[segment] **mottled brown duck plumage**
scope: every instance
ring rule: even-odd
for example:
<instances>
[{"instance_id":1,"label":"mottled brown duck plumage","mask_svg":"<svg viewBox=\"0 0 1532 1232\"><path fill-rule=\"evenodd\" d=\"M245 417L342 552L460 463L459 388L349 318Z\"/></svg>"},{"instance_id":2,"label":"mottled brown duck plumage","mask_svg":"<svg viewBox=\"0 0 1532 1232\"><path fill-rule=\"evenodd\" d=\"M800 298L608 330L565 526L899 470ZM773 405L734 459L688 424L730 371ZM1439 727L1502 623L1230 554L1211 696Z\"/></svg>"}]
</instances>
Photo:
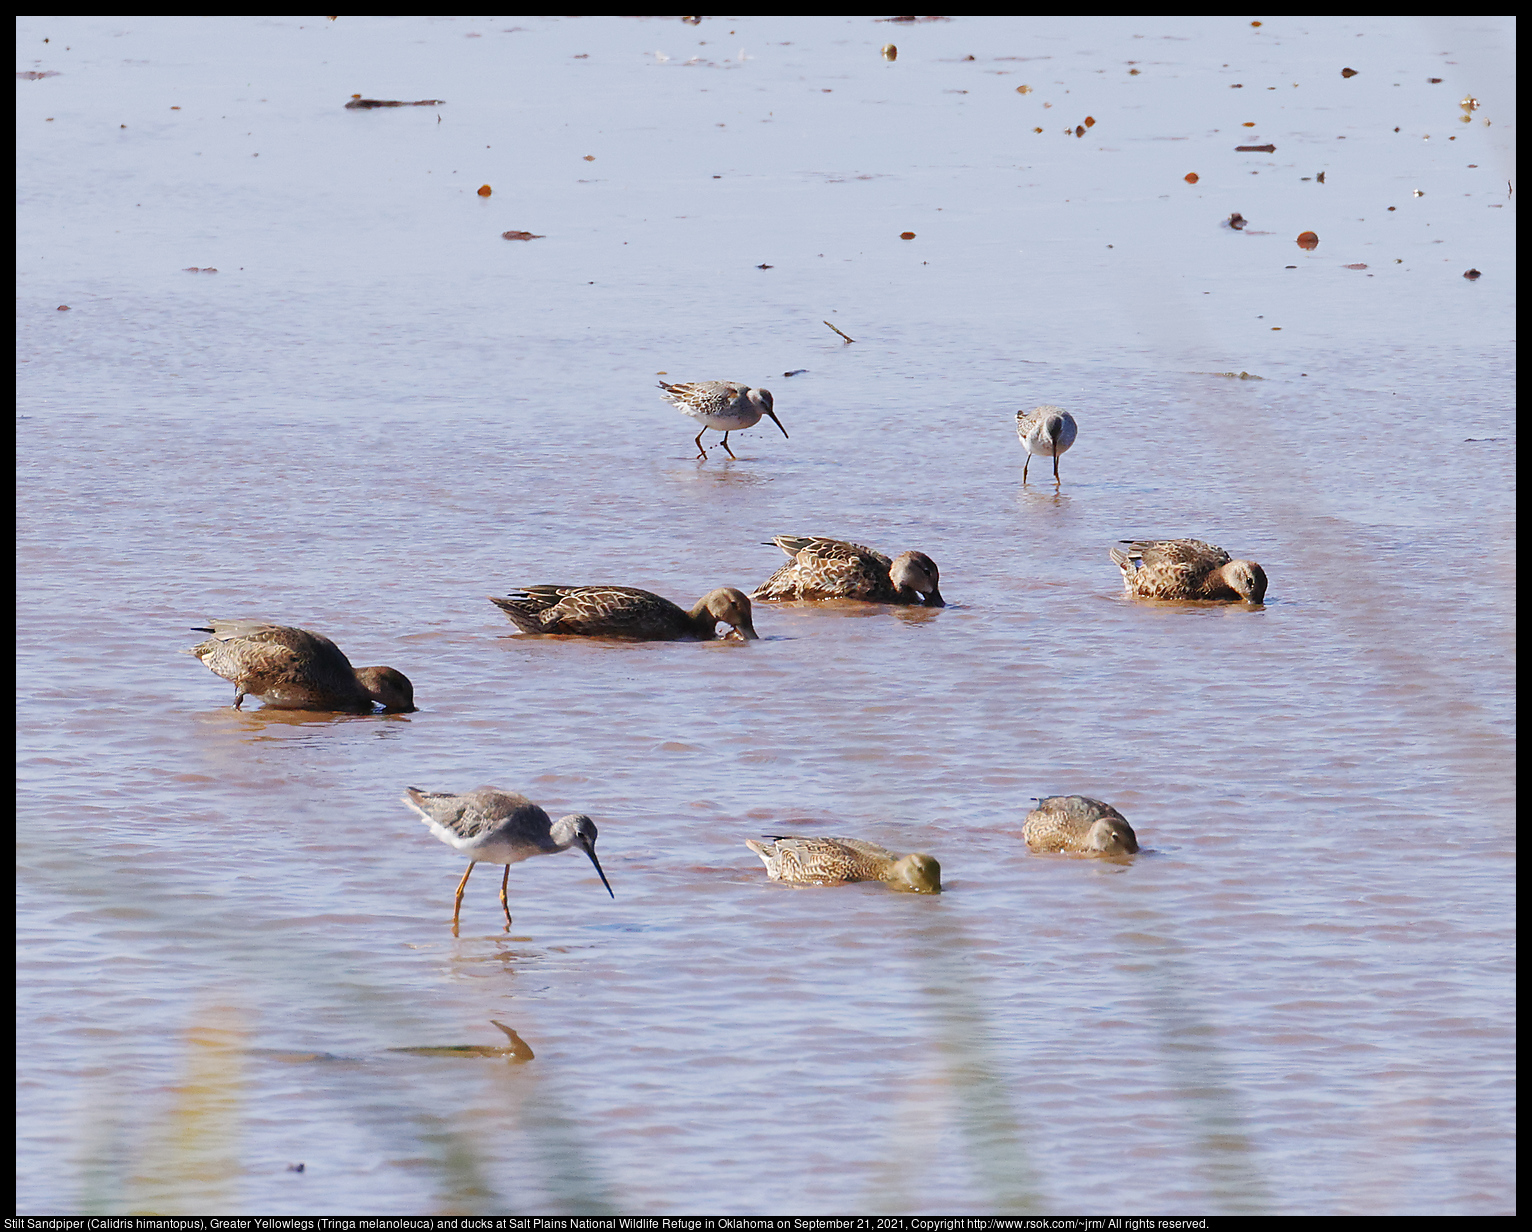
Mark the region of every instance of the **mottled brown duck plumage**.
<instances>
[{"instance_id":1,"label":"mottled brown duck plumage","mask_svg":"<svg viewBox=\"0 0 1532 1232\"><path fill-rule=\"evenodd\" d=\"M855 839L776 836L767 841L746 840L746 845L763 860L770 879L799 884L829 884L878 879L898 889L922 893L940 893L940 864L930 855L915 853L902 856L874 844Z\"/></svg>"},{"instance_id":2,"label":"mottled brown duck plumage","mask_svg":"<svg viewBox=\"0 0 1532 1232\"><path fill-rule=\"evenodd\" d=\"M906 551L893 560L863 545L821 537L780 535L772 540L790 559L753 593L755 598L769 601L847 599L896 604L916 604L935 607L946 606L939 590L939 570L930 557L919 551Z\"/></svg>"},{"instance_id":3,"label":"mottled brown duck plumage","mask_svg":"<svg viewBox=\"0 0 1532 1232\"><path fill-rule=\"evenodd\" d=\"M1263 602L1268 583L1264 569L1254 561L1234 560L1221 547L1193 539L1179 539L1162 541L1123 541L1128 549L1110 548L1110 557L1121 569L1126 590L1136 598Z\"/></svg>"},{"instance_id":4,"label":"mottled brown duck plumage","mask_svg":"<svg viewBox=\"0 0 1532 1232\"><path fill-rule=\"evenodd\" d=\"M213 635L188 651L218 675L236 684L235 709L240 708L246 695L258 696L267 707L327 711L371 712L375 701L391 712L414 711L412 683L403 674L387 666L356 668L330 639L304 629L247 620L211 620L209 626L195 629Z\"/></svg>"},{"instance_id":5,"label":"mottled brown duck plumage","mask_svg":"<svg viewBox=\"0 0 1532 1232\"><path fill-rule=\"evenodd\" d=\"M1069 852L1093 855L1118 855L1138 853L1139 848L1135 833L1124 817L1113 807L1099 800L1076 795L1040 799L1024 821L1023 836L1031 850L1041 852Z\"/></svg>"},{"instance_id":6,"label":"mottled brown duck plumage","mask_svg":"<svg viewBox=\"0 0 1532 1232\"><path fill-rule=\"evenodd\" d=\"M640 640L714 639L717 635L717 623L729 623L744 641L755 639L750 599L739 590L727 587L716 589L703 596L689 612L661 596L640 589L618 586L588 586L568 587L540 585L514 592L507 598L489 598L525 633L603 637Z\"/></svg>"}]
</instances>

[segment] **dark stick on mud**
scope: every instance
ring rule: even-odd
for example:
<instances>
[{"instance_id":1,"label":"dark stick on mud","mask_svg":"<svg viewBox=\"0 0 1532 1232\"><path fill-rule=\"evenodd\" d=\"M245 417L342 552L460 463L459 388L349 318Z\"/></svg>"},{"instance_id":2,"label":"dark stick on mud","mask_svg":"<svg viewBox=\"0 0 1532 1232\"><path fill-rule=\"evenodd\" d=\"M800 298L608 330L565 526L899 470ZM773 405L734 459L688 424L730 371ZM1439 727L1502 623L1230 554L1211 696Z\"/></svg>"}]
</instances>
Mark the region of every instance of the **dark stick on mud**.
<instances>
[{"instance_id":1,"label":"dark stick on mud","mask_svg":"<svg viewBox=\"0 0 1532 1232\"><path fill-rule=\"evenodd\" d=\"M847 343L851 343L855 341L828 321L824 321L825 324L844 339Z\"/></svg>"}]
</instances>

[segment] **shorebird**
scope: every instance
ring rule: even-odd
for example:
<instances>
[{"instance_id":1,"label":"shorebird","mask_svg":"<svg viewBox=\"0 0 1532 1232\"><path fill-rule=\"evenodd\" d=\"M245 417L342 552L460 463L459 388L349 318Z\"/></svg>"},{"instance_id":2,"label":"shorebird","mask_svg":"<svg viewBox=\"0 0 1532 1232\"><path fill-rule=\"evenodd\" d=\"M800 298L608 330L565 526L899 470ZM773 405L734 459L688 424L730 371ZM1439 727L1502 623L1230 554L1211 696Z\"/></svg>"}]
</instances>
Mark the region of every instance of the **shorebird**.
<instances>
[{"instance_id":1,"label":"shorebird","mask_svg":"<svg viewBox=\"0 0 1532 1232\"><path fill-rule=\"evenodd\" d=\"M588 636L641 640L714 639L719 620L732 625L742 641L759 639L753 626L750 599L739 590L728 587L716 589L703 596L689 612L662 597L640 589L617 586L562 587L542 585L514 591L509 598L488 597L525 633Z\"/></svg>"},{"instance_id":2,"label":"shorebird","mask_svg":"<svg viewBox=\"0 0 1532 1232\"><path fill-rule=\"evenodd\" d=\"M770 879L799 884L821 884L871 880L880 880L897 889L921 893L937 893L941 891L939 863L930 855L915 853L902 856L874 844L854 839L776 836L767 841L745 840L747 846L763 860Z\"/></svg>"},{"instance_id":3,"label":"shorebird","mask_svg":"<svg viewBox=\"0 0 1532 1232\"><path fill-rule=\"evenodd\" d=\"M500 897L508 929L512 923L507 898L509 866L532 857L560 852L577 845L587 853L610 896L615 897L594 851L598 830L590 817L576 813L552 822L545 811L522 795L486 785L464 794L429 792L410 787L400 799L415 811L438 839L468 856L471 862L457 888L452 925L456 933L465 886L476 862L505 864Z\"/></svg>"},{"instance_id":4,"label":"shorebird","mask_svg":"<svg viewBox=\"0 0 1532 1232\"><path fill-rule=\"evenodd\" d=\"M1129 549L1110 548L1110 557L1121 569L1126 590L1135 597L1158 599L1240 601L1262 604L1269 583L1262 566L1251 560L1233 560L1221 547L1191 538L1163 541L1123 540Z\"/></svg>"},{"instance_id":5,"label":"shorebird","mask_svg":"<svg viewBox=\"0 0 1532 1232\"><path fill-rule=\"evenodd\" d=\"M773 410L773 397L769 390L749 387L745 382L707 381L691 383L659 383L663 396L683 413L703 426L695 440L701 458L708 456L701 442L702 434L710 428L723 432L723 446L731 458L737 459L728 445L728 432L755 426L764 414L774 420L786 439L788 435Z\"/></svg>"},{"instance_id":6,"label":"shorebird","mask_svg":"<svg viewBox=\"0 0 1532 1232\"><path fill-rule=\"evenodd\" d=\"M246 695L257 695L268 707L328 711L371 712L375 701L391 712L414 711L412 683L403 674L387 666L355 668L331 640L308 630L249 620L212 620L209 626L193 628L213 636L184 652L199 658L214 673L236 684L234 708L239 710Z\"/></svg>"},{"instance_id":7,"label":"shorebird","mask_svg":"<svg viewBox=\"0 0 1532 1232\"><path fill-rule=\"evenodd\" d=\"M1070 413L1055 405L1041 405L1030 411L1018 411L1016 418L1017 434L1027 451L1028 456L1024 464L1023 479L1025 484L1031 455L1052 455L1056 484L1059 480L1058 458L1072 446L1077 436L1077 423Z\"/></svg>"},{"instance_id":8,"label":"shorebird","mask_svg":"<svg viewBox=\"0 0 1532 1232\"><path fill-rule=\"evenodd\" d=\"M1139 849L1134 830L1117 810L1101 801L1079 795L1044 798L1037 801L1037 808L1028 814L1024 822L1023 835L1030 849L1039 852L1073 852L1094 855L1117 855L1137 853Z\"/></svg>"},{"instance_id":9,"label":"shorebird","mask_svg":"<svg viewBox=\"0 0 1532 1232\"><path fill-rule=\"evenodd\" d=\"M939 592L939 570L932 559L919 551L907 551L892 560L865 546L826 538L779 535L772 540L790 559L754 592L754 598L765 600L814 600L844 598L884 603L946 606Z\"/></svg>"}]
</instances>

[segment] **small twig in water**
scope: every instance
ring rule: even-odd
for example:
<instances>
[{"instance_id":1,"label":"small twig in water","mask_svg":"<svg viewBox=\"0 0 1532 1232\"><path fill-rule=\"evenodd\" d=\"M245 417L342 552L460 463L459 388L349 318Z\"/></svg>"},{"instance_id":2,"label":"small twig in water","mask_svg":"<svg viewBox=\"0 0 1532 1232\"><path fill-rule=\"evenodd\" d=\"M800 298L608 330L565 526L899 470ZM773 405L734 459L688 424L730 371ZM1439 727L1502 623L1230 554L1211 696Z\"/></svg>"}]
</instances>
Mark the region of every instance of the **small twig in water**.
<instances>
[{"instance_id":1,"label":"small twig in water","mask_svg":"<svg viewBox=\"0 0 1532 1232\"><path fill-rule=\"evenodd\" d=\"M828 321L824 321L825 324L844 339L847 343L851 343L855 341Z\"/></svg>"}]
</instances>

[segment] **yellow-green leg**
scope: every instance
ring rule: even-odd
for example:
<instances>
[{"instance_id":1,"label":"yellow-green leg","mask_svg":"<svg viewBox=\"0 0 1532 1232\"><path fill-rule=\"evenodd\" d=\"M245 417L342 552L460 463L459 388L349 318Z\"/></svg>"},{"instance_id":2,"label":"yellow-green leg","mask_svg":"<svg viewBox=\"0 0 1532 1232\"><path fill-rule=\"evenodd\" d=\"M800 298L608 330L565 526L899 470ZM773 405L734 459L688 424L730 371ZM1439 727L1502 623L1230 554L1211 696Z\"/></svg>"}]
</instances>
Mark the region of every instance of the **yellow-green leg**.
<instances>
[{"instance_id":1,"label":"yellow-green leg","mask_svg":"<svg viewBox=\"0 0 1532 1232\"><path fill-rule=\"evenodd\" d=\"M476 863L472 861L456 889L454 912L452 924L455 932L458 926L460 909L467 882Z\"/></svg>"}]
</instances>

